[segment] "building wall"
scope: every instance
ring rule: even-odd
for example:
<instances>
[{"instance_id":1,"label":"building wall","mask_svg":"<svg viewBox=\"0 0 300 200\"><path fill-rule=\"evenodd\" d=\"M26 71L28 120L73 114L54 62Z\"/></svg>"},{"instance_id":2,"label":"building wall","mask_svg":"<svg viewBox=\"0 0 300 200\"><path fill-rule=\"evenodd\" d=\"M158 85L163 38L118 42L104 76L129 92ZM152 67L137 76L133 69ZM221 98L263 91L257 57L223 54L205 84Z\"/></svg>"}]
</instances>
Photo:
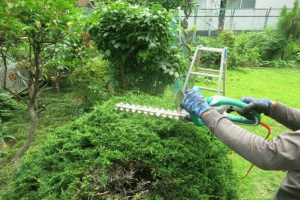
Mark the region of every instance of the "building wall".
<instances>
[{"instance_id":1,"label":"building wall","mask_svg":"<svg viewBox=\"0 0 300 200\"><path fill-rule=\"evenodd\" d=\"M258 30L263 30L265 27L265 25L267 10L262 10L272 8L269 16L280 16L280 10L285 4L289 9L293 8L294 0L256 0L255 9L246 9L226 10L225 19L224 29L229 29L237 31L245 30L244 31ZM198 13L192 13L188 21L190 29L195 23L197 26L197 32L200 33L210 34L214 35L218 28L219 16L220 0L198 0ZM279 17L268 17L267 22L267 27L276 27ZM198 17L195 19L196 14L202 17ZM181 12L181 16L185 16L183 12ZM257 16L255 17L243 17L245 16ZM234 17L228 17L233 15L234 13ZM217 10L211 10L215 8Z\"/></svg>"},{"instance_id":2,"label":"building wall","mask_svg":"<svg viewBox=\"0 0 300 200\"><path fill-rule=\"evenodd\" d=\"M270 7L274 8L278 8L282 9L285 4L287 7L288 8L293 8L294 2L294 0L256 0L256 8L268 8Z\"/></svg>"}]
</instances>

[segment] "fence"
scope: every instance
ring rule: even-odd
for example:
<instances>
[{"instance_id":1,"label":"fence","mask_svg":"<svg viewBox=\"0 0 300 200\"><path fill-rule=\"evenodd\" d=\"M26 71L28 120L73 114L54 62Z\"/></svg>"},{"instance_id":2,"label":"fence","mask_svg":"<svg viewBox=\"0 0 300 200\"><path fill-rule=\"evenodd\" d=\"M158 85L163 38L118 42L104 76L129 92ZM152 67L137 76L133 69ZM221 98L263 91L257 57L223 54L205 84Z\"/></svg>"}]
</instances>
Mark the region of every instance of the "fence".
<instances>
[{"instance_id":1,"label":"fence","mask_svg":"<svg viewBox=\"0 0 300 200\"><path fill-rule=\"evenodd\" d=\"M223 29L237 31L237 32L244 31L260 31L265 29L269 27L276 27L276 25L280 16L281 9L269 7L269 8L241 9L235 9L237 8L230 9L206 9L198 8L194 10L188 19L188 29L192 28L195 24L197 27L196 31L193 35L193 40L197 35L204 36L215 36L219 28L220 20L222 20L222 17L220 13L222 10L226 12L224 12L224 19L223 24ZM181 10L180 13L181 18L185 17L183 12Z\"/></svg>"},{"instance_id":2,"label":"fence","mask_svg":"<svg viewBox=\"0 0 300 200\"><path fill-rule=\"evenodd\" d=\"M7 68L6 83L6 87L12 91L16 93L19 93L27 89L28 87L27 80L28 80L26 71L19 69L18 68L15 61L11 58L9 59L7 59ZM4 85L4 69L5 69L3 61L2 60L0 56L0 83L2 88Z\"/></svg>"}]
</instances>

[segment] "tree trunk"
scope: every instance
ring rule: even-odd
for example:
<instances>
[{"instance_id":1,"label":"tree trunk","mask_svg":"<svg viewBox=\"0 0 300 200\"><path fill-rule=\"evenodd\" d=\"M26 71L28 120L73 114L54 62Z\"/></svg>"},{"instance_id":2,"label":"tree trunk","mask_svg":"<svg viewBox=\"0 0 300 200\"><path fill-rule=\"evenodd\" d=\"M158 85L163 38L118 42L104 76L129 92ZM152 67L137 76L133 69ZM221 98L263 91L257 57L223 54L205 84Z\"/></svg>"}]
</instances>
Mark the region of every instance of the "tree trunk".
<instances>
[{"instance_id":1,"label":"tree trunk","mask_svg":"<svg viewBox=\"0 0 300 200\"><path fill-rule=\"evenodd\" d=\"M219 19L218 27L219 31L222 31L224 29L225 15L226 11L225 13L226 9L225 11L226 7L226 0L221 0L220 8Z\"/></svg>"},{"instance_id":2,"label":"tree trunk","mask_svg":"<svg viewBox=\"0 0 300 200\"><path fill-rule=\"evenodd\" d=\"M56 78L55 81L55 86L57 94L61 93L60 92L59 83L59 78Z\"/></svg>"},{"instance_id":3,"label":"tree trunk","mask_svg":"<svg viewBox=\"0 0 300 200\"><path fill-rule=\"evenodd\" d=\"M28 90L29 94L29 98L31 99L35 97L33 97L34 91L34 84L30 85L28 89L30 90ZM37 99L35 99L34 104L34 108L37 112L38 109L38 106Z\"/></svg>"},{"instance_id":4,"label":"tree trunk","mask_svg":"<svg viewBox=\"0 0 300 200\"><path fill-rule=\"evenodd\" d=\"M124 66L125 66L125 62L127 57L123 57L122 59L121 70L121 77L123 81L123 87L126 91L128 88L128 84L129 86L128 81L126 77Z\"/></svg>"},{"instance_id":5,"label":"tree trunk","mask_svg":"<svg viewBox=\"0 0 300 200\"><path fill-rule=\"evenodd\" d=\"M35 104L30 104L28 105L30 118L31 120L31 124L29 132L29 134L25 143L22 147L16 154L13 161L14 163L14 167L18 167L20 160L20 159L29 148L34 139L35 134L38 122L38 116L35 110L34 105Z\"/></svg>"},{"instance_id":6,"label":"tree trunk","mask_svg":"<svg viewBox=\"0 0 300 200\"><path fill-rule=\"evenodd\" d=\"M26 142L16 154L13 161L14 165L14 166L17 170L21 158L29 148L34 139L35 134L38 122L38 111L37 96L39 88L39 80L41 72L40 67L40 62L39 62L41 50L41 45L42 44L38 43L34 45L33 44L34 49L35 63L35 70L33 76L30 81L31 83L29 86L29 99L28 108L30 119L30 124L31 122L29 133Z\"/></svg>"},{"instance_id":7,"label":"tree trunk","mask_svg":"<svg viewBox=\"0 0 300 200\"><path fill-rule=\"evenodd\" d=\"M282 52L281 59L284 60L286 59L286 47Z\"/></svg>"}]
</instances>

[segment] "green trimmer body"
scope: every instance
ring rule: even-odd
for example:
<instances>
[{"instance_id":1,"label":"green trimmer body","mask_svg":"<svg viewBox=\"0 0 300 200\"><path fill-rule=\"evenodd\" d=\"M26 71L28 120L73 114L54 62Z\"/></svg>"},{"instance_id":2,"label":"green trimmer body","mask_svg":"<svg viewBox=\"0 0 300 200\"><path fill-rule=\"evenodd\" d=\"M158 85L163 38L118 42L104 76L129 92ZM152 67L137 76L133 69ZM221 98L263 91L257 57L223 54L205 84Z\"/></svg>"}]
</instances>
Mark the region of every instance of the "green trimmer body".
<instances>
[{"instance_id":1,"label":"green trimmer body","mask_svg":"<svg viewBox=\"0 0 300 200\"><path fill-rule=\"evenodd\" d=\"M216 95L206 98L206 102L214 109L215 109L220 113L224 115L235 124L239 124L252 126L256 126L260 123L261 119L261 118L260 114L256 113L255 111L251 111L251 113L253 117L253 119L248 119L244 117L240 116L238 116L227 113L227 111L237 111L237 112L241 111L243 107L247 105L247 104L239 100L235 100L227 97ZM181 103L184 97L184 95L182 91L178 91L175 98L175 104L179 113L185 113L186 111L180 107L180 103ZM191 118L193 122L196 126L203 126L205 125L201 119L193 115L190 115ZM196 87L192 88L198 90L201 94L201 92L200 88Z\"/></svg>"}]
</instances>

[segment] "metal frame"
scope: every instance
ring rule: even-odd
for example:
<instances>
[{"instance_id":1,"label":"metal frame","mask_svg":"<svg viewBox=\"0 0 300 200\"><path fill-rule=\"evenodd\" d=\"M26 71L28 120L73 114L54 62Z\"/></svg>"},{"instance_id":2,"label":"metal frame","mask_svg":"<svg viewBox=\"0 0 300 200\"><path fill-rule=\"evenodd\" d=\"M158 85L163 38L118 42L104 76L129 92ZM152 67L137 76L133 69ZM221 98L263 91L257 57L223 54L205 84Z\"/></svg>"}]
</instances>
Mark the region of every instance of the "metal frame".
<instances>
[{"instance_id":1,"label":"metal frame","mask_svg":"<svg viewBox=\"0 0 300 200\"><path fill-rule=\"evenodd\" d=\"M225 96L226 88L226 75L227 69L226 62L228 49L226 48L228 47L222 48L203 47L202 45L197 47L190 67L185 82L183 89L184 94L188 86L189 79L191 74L200 76L204 76L209 77L218 78L218 88L216 89L209 88L197 86L198 87L202 90L206 90L214 92L218 92L217 93L219 96L222 92L224 97ZM215 73L220 73L217 75L215 75L207 73L200 73L196 71L193 71L196 62L200 60L201 51L213 52L217 53L221 53L221 55L220 70L209 69L205 68L200 68L199 67L195 70L202 71L210 72ZM222 79L223 77L223 90L221 90Z\"/></svg>"}]
</instances>

